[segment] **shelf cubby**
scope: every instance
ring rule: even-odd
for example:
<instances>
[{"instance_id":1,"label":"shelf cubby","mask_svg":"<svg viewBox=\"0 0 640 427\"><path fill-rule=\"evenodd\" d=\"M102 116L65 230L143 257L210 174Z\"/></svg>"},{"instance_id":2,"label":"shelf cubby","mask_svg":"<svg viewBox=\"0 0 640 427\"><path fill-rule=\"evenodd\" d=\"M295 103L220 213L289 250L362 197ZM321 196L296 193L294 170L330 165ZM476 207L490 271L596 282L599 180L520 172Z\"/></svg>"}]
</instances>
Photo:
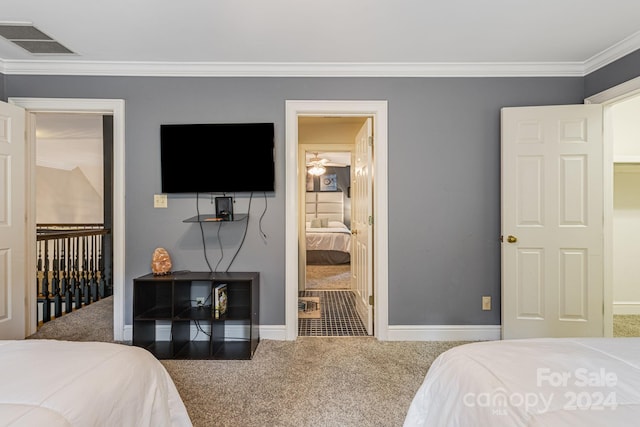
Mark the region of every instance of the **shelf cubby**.
<instances>
[{"instance_id":1,"label":"shelf cubby","mask_svg":"<svg viewBox=\"0 0 640 427\"><path fill-rule=\"evenodd\" d=\"M147 349L159 359L251 359L259 342L259 272L234 272L220 273L198 272L181 272L162 276L146 275L134 279L133 336L133 344ZM215 288L222 284L227 284L227 313L216 320L213 304ZM197 298L205 299L205 304L198 305ZM231 328L235 331L232 335L226 331Z\"/></svg>"}]
</instances>

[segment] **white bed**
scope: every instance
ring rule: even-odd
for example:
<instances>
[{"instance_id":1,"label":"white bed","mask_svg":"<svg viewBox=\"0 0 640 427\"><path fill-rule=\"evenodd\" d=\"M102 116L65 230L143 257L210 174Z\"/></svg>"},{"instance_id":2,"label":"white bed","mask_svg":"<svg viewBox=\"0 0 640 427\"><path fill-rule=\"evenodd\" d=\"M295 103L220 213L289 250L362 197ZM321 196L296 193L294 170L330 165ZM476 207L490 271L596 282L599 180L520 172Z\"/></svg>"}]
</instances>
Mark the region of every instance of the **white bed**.
<instances>
[{"instance_id":1,"label":"white bed","mask_svg":"<svg viewBox=\"0 0 640 427\"><path fill-rule=\"evenodd\" d=\"M422 385L412 401L405 420L404 426L547 426L640 426L640 338L586 338L564 339L558 338L496 341L474 343L456 347L440 355L431 366Z\"/></svg>"},{"instance_id":2,"label":"white bed","mask_svg":"<svg viewBox=\"0 0 640 427\"><path fill-rule=\"evenodd\" d=\"M188 427L192 425L183 403L172 380L163 366L147 350L126 345L94 342L78 342L47 340L24 340L20 341L0 341L0 426L23 426L85 426Z\"/></svg>"},{"instance_id":3,"label":"white bed","mask_svg":"<svg viewBox=\"0 0 640 427\"><path fill-rule=\"evenodd\" d=\"M351 232L343 223L336 221L329 221L326 227L311 227L311 222L306 229L306 238L307 264L342 264L350 262L351 240Z\"/></svg>"},{"instance_id":4,"label":"white bed","mask_svg":"<svg viewBox=\"0 0 640 427\"><path fill-rule=\"evenodd\" d=\"M344 192L306 192L306 248L307 264L345 264L350 262L351 242L351 232L344 222Z\"/></svg>"}]
</instances>

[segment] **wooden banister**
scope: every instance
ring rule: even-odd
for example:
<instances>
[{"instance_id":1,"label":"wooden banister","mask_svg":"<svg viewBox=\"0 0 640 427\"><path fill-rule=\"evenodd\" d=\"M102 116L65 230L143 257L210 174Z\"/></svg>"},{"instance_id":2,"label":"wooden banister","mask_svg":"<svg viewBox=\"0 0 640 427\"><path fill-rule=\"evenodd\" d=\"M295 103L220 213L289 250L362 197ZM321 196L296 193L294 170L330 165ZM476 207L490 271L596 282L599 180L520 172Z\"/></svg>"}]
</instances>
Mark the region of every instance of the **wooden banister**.
<instances>
[{"instance_id":1,"label":"wooden banister","mask_svg":"<svg viewBox=\"0 0 640 427\"><path fill-rule=\"evenodd\" d=\"M52 317L51 308L55 317L62 316L63 310L67 313L105 297L111 295L110 268L105 268L104 255L111 252L110 230L102 224L37 224L37 249L38 253L37 276L38 301L42 304L42 322L49 322Z\"/></svg>"}]
</instances>

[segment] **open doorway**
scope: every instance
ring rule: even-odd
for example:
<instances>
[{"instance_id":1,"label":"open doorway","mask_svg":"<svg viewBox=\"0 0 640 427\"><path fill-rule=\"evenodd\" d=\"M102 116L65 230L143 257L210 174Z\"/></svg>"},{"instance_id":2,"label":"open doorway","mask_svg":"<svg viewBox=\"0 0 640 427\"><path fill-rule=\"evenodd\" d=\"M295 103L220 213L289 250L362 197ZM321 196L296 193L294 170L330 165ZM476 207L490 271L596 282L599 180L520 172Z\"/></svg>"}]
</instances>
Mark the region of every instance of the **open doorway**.
<instances>
[{"instance_id":1,"label":"open doorway","mask_svg":"<svg viewBox=\"0 0 640 427\"><path fill-rule=\"evenodd\" d=\"M37 268L38 322L39 326L55 318L112 295L113 290L112 245L112 201L113 115L99 113L41 112L33 114L32 118L35 125L35 210L38 260Z\"/></svg>"},{"instance_id":2,"label":"open doorway","mask_svg":"<svg viewBox=\"0 0 640 427\"><path fill-rule=\"evenodd\" d=\"M612 140L613 162L612 166L613 176L613 196L611 241L613 256L612 260L613 326L613 337L640 337L640 289L637 285L637 279L640 274L640 266L637 261L637 255L640 248L640 179L640 144L638 140L640 133L640 122L636 119L640 113L640 93L615 103L610 107L609 112Z\"/></svg>"},{"instance_id":3,"label":"open doorway","mask_svg":"<svg viewBox=\"0 0 640 427\"><path fill-rule=\"evenodd\" d=\"M300 279L298 318L298 335L303 336L365 336L369 335L356 307L355 276L352 266L352 205L351 188L354 178L351 166L355 148L355 138L366 119L362 117L300 117L298 122L300 155L305 154L299 170L306 170L305 183L305 202L300 212L299 221L305 224L304 231L299 237L300 243L305 250L301 252L300 269L304 271Z\"/></svg>"},{"instance_id":4,"label":"open doorway","mask_svg":"<svg viewBox=\"0 0 640 427\"><path fill-rule=\"evenodd\" d=\"M613 265L618 261L622 247L616 248L616 241L623 242L627 239L624 229L618 229L623 234L615 233L616 214L620 220L620 213L632 212L636 209L626 209L627 202L614 199L623 195L614 188L623 184L619 179L616 185L616 172L624 174L636 169L640 161L640 146L637 142L640 128L637 124L637 117L640 100L640 76L584 99L586 104L603 104L604 160L603 188L604 196L604 218L603 225L604 249L603 253L604 291L604 336L622 336L618 330L616 334L614 322L617 315L640 315L640 298L620 291L620 287L615 284L616 269L620 272L620 266ZM623 182L630 178L633 182L633 176L622 177ZM640 217L640 213L636 212L631 215ZM636 194L640 187L635 187ZM636 254L638 247L636 243L635 250Z\"/></svg>"},{"instance_id":5,"label":"open doorway","mask_svg":"<svg viewBox=\"0 0 640 427\"><path fill-rule=\"evenodd\" d=\"M34 115L40 113L97 113L113 115L113 130L112 198L113 204L112 209L113 217L112 221L113 265L113 320L115 341L131 341L131 325L125 326L124 280L125 250L124 226L125 222L125 184L124 152L125 128L124 100L116 99L35 98L8 98L10 103L25 109L27 118L26 135L28 149L27 158L27 185L32 196L35 191L35 130ZM34 243L27 246L27 262L33 265L37 264L35 205L35 198L27 203L27 241ZM27 334L35 333L37 325L36 304L26 306ZM26 288L27 300L36 301L36 290L34 285ZM25 271L28 283L36 283L36 269Z\"/></svg>"},{"instance_id":6,"label":"open doorway","mask_svg":"<svg viewBox=\"0 0 640 427\"><path fill-rule=\"evenodd\" d=\"M368 129L376 138L363 136L360 140L370 156L365 163L368 167L361 169L369 178L360 181L367 182L371 203L366 222L367 229L357 235L366 240L369 236L372 240L369 250L361 251L372 257L367 265L371 266L370 274L367 279L372 285L370 293L362 295L366 301L367 311L371 314L369 321L371 328L369 333L382 340L386 340L388 332L388 261L387 176L387 101L286 101L286 215L285 328L285 339L294 340L298 337L298 299L300 284L304 282L304 246L300 249L299 238L304 232L305 222L300 221L300 213L305 202L306 184L306 168L299 168L305 161L305 156L298 143L299 117L369 117ZM352 200L355 194L365 194L364 190L357 193L352 185L351 192Z\"/></svg>"}]
</instances>

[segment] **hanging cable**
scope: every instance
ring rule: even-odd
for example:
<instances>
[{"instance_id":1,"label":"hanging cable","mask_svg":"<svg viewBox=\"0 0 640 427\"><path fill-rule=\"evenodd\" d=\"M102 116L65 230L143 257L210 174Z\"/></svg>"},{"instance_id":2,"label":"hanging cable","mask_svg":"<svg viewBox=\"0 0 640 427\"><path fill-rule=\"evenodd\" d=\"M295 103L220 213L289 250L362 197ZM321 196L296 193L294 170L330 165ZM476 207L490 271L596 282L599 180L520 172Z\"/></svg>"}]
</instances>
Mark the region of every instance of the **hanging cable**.
<instances>
[{"instance_id":1,"label":"hanging cable","mask_svg":"<svg viewBox=\"0 0 640 427\"><path fill-rule=\"evenodd\" d=\"M259 219L259 232L262 238L266 241L267 237L266 233L262 230L262 221L267 211L267 207L268 201L267 197L266 192L263 192L265 204L264 209Z\"/></svg>"},{"instance_id":2,"label":"hanging cable","mask_svg":"<svg viewBox=\"0 0 640 427\"><path fill-rule=\"evenodd\" d=\"M223 247L220 236L221 226L222 221L218 221L217 237L218 241L220 250L220 258L217 264L216 265L214 272L218 272L218 268L224 257L224 252Z\"/></svg>"},{"instance_id":3,"label":"hanging cable","mask_svg":"<svg viewBox=\"0 0 640 427\"><path fill-rule=\"evenodd\" d=\"M243 235L239 246L231 260L225 272L228 272L230 267L231 267L235 259L239 253L242 247L246 237L248 229L250 212L251 208L251 204L253 196L253 192L251 192L250 195L249 204L248 202L247 216L246 223Z\"/></svg>"},{"instance_id":4,"label":"hanging cable","mask_svg":"<svg viewBox=\"0 0 640 427\"><path fill-rule=\"evenodd\" d=\"M206 244L203 226L201 219L200 221L199 200L199 193L196 193L196 206L197 218L201 233L202 242L203 246L203 252L205 260L209 268L209 272L213 272L207 256Z\"/></svg>"}]
</instances>

